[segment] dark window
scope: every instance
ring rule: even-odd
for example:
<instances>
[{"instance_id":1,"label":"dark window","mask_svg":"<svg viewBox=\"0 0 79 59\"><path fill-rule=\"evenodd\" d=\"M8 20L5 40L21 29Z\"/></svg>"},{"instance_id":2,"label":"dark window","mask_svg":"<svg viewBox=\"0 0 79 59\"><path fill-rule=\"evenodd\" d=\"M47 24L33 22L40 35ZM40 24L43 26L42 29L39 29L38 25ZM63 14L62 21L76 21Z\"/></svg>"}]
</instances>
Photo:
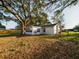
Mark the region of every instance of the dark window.
<instances>
[{"instance_id":1,"label":"dark window","mask_svg":"<svg viewBox=\"0 0 79 59\"><path fill-rule=\"evenodd\" d=\"M37 29L37 32L40 32L40 29Z\"/></svg>"},{"instance_id":2,"label":"dark window","mask_svg":"<svg viewBox=\"0 0 79 59\"><path fill-rule=\"evenodd\" d=\"M32 32L32 30L28 30L25 32Z\"/></svg>"},{"instance_id":3,"label":"dark window","mask_svg":"<svg viewBox=\"0 0 79 59\"><path fill-rule=\"evenodd\" d=\"M37 31L34 31L34 33L37 33Z\"/></svg>"},{"instance_id":4,"label":"dark window","mask_svg":"<svg viewBox=\"0 0 79 59\"><path fill-rule=\"evenodd\" d=\"M27 29L26 32L32 32L32 30L31 29Z\"/></svg>"},{"instance_id":5,"label":"dark window","mask_svg":"<svg viewBox=\"0 0 79 59\"><path fill-rule=\"evenodd\" d=\"M45 28L44 27L43 32L45 32Z\"/></svg>"}]
</instances>

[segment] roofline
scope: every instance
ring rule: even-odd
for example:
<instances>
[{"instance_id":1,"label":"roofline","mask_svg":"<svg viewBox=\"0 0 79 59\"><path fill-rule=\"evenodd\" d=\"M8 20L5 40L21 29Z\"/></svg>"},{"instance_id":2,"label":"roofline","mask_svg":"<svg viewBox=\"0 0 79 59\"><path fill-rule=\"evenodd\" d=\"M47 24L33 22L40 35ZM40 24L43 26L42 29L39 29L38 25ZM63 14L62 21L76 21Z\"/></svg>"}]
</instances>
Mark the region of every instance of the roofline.
<instances>
[{"instance_id":1,"label":"roofline","mask_svg":"<svg viewBox=\"0 0 79 59\"><path fill-rule=\"evenodd\" d=\"M55 26L57 23L53 24L51 24L47 25L49 24L45 25L32 25L35 26L42 26L40 27L49 26Z\"/></svg>"}]
</instances>

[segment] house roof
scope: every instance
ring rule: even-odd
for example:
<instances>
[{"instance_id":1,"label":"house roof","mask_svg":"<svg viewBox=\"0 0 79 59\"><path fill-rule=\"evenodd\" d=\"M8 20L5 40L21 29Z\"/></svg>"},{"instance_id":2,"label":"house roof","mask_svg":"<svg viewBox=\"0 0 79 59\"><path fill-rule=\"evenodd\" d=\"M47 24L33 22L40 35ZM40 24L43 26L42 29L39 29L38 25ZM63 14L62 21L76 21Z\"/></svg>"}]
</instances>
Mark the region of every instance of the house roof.
<instances>
[{"instance_id":1,"label":"house roof","mask_svg":"<svg viewBox=\"0 0 79 59\"><path fill-rule=\"evenodd\" d=\"M43 26L49 27L47 26L55 26L57 23L53 24L49 24Z\"/></svg>"},{"instance_id":2,"label":"house roof","mask_svg":"<svg viewBox=\"0 0 79 59\"><path fill-rule=\"evenodd\" d=\"M48 21L47 24L43 25L45 27L54 26L58 23L53 23L50 21Z\"/></svg>"},{"instance_id":3,"label":"house roof","mask_svg":"<svg viewBox=\"0 0 79 59\"><path fill-rule=\"evenodd\" d=\"M49 24L41 25L32 25L35 26L47 27L51 26L51 27L56 25L57 23L53 24Z\"/></svg>"}]
</instances>

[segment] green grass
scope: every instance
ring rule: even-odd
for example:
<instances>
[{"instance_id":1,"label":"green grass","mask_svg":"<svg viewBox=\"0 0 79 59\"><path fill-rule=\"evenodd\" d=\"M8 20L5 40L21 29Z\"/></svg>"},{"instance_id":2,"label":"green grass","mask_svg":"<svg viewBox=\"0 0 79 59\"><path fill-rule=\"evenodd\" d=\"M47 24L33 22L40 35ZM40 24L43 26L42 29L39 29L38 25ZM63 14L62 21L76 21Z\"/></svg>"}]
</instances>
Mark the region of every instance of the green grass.
<instances>
[{"instance_id":1,"label":"green grass","mask_svg":"<svg viewBox=\"0 0 79 59\"><path fill-rule=\"evenodd\" d=\"M44 36L46 37L44 38L55 39L66 41L74 41L72 42L77 41L79 42L79 32L72 32L66 33L68 32L62 32L61 36L60 34L58 35L49 36L51 35Z\"/></svg>"},{"instance_id":2,"label":"green grass","mask_svg":"<svg viewBox=\"0 0 79 59\"><path fill-rule=\"evenodd\" d=\"M60 36L61 41L62 40L71 41L79 41L79 32L63 32Z\"/></svg>"},{"instance_id":3,"label":"green grass","mask_svg":"<svg viewBox=\"0 0 79 59\"><path fill-rule=\"evenodd\" d=\"M16 30L0 30L0 37L7 37L12 36L16 36L20 35L20 31ZM5 32L5 33L4 34L4 32Z\"/></svg>"},{"instance_id":4,"label":"green grass","mask_svg":"<svg viewBox=\"0 0 79 59\"><path fill-rule=\"evenodd\" d=\"M0 37L6 37L13 36L17 36L21 34L19 33L13 33L9 34L0 34Z\"/></svg>"},{"instance_id":5,"label":"green grass","mask_svg":"<svg viewBox=\"0 0 79 59\"><path fill-rule=\"evenodd\" d=\"M70 36L64 36L60 38L62 40L71 41L75 42L73 41L79 41L79 35L72 35Z\"/></svg>"},{"instance_id":6,"label":"green grass","mask_svg":"<svg viewBox=\"0 0 79 59\"><path fill-rule=\"evenodd\" d=\"M79 35L79 32L62 32L62 35Z\"/></svg>"}]
</instances>

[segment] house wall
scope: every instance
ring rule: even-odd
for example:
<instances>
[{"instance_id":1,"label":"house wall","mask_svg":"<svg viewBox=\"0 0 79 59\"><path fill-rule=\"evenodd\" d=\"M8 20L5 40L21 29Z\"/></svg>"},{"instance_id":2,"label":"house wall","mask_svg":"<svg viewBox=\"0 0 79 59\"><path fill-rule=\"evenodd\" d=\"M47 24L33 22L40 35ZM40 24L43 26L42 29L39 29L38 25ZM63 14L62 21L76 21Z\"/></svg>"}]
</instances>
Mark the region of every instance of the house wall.
<instances>
[{"instance_id":1,"label":"house wall","mask_svg":"<svg viewBox=\"0 0 79 59\"><path fill-rule=\"evenodd\" d=\"M54 34L58 34L60 32L59 25L58 24L54 26Z\"/></svg>"},{"instance_id":2,"label":"house wall","mask_svg":"<svg viewBox=\"0 0 79 59\"><path fill-rule=\"evenodd\" d=\"M32 35L35 35L38 34L36 35L41 34L43 33L43 31L42 27L34 26L32 28ZM39 28L39 32L37 31Z\"/></svg>"},{"instance_id":3,"label":"house wall","mask_svg":"<svg viewBox=\"0 0 79 59\"><path fill-rule=\"evenodd\" d=\"M38 35L43 33L43 31L42 27L36 26L32 26L32 28L31 26L29 30L33 30L29 32L27 31L26 30L26 34L31 35ZM38 31L39 28L39 33Z\"/></svg>"},{"instance_id":4,"label":"house wall","mask_svg":"<svg viewBox=\"0 0 79 59\"><path fill-rule=\"evenodd\" d=\"M57 25L53 26L49 26L45 27L45 33L43 34L55 35L53 34L58 34L60 31L58 23Z\"/></svg>"},{"instance_id":5,"label":"house wall","mask_svg":"<svg viewBox=\"0 0 79 59\"><path fill-rule=\"evenodd\" d=\"M60 30L59 25L58 24L54 26L54 34L59 34Z\"/></svg>"},{"instance_id":6,"label":"house wall","mask_svg":"<svg viewBox=\"0 0 79 59\"><path fill-rule=\"evenodd\" d=\"M50 26L52 27L48 26L50 27L45 27L45 34L52 35L54 34L54 27Z\"/></svg>"},{"instance_id":7,"label":"house wall","mask_svg":"<svg viewBox=\"0 0 79 59\"><path fill-rule=\"evenodd\" d=\"M51 35L58 34L60 30L59 31L59 26L57 25L53 26L45 26L45 27L33 26L29 29L33 31L29 32L27 32L25 33L31 35L35 35L46 34ZM40 29L40 32L36 31L39 29ZM44 31L45 31L45 32L44 33Z\"/></svg>"},{"instance_id":8,"label":"house wall","mask_svg":"<svg viewBox=\"0 0 79 59\"><path fill-rule=\"evenodd\" d=\"M57 32L57 26L55 24L54 29L54 34L58 33Z\"/></svg>"}]
</instances>

